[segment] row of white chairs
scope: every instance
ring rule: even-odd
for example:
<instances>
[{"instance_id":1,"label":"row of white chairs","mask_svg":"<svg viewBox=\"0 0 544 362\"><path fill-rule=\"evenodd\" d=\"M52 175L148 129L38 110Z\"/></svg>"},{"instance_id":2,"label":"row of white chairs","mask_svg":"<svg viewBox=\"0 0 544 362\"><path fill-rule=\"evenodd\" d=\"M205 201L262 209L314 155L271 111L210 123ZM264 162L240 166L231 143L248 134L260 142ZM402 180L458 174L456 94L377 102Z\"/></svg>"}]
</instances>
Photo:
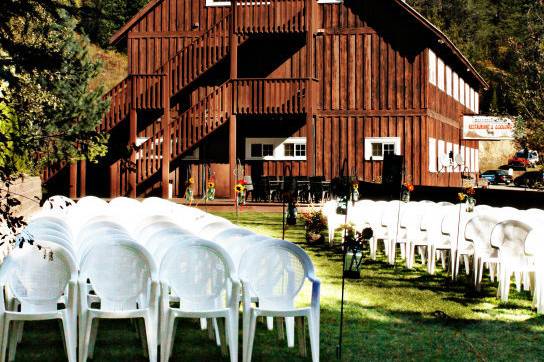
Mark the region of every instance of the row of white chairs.
<instances>
[{"instance_id":1,"label":"row of white chairs","mask_svg":"<svg viewBox=\"0 0 544 362\"><path fill-rule=\"evenodd\" d=\"M544 292L541 286L544 281L544 210L538 209L520 210L510 207L497 208L486 205L479 205L469 212L464 203L459 204L425 201L414 202L362 200L348 205L347 215L337 214L337 204L334 200L325 204L323 210L328 221L329 243L333 243L336 230L345 222L352 223L358 232L367 227L372 228L374 236L370 243L370 256L375 260L379 242L383 243L384 252L390 264L395 264L398 246L407 268L413 268L417 250L429 273L435 274L437 257L441 258L443 265L447 262L452 278L456 278L459 272L460 260L464 261L466 275L470 274L470 258L472 258L473 282L478 290L481 285L484 266L488 267L492 282L497 275L499 281L498 296L504 301L508 300L511 278L515 276L517 290L523 287L534 292L534 303L540 313L544 313Z\"/></svg>"},{"instance_id":2,"label":"row of white chairs","mask_svg":"<svg viewBox=\"0 0 544 362\"><path fill-rule=\"evenodd\" d=\"M315 276L313 265L307 254L295 244L266 237L238 227L226 220L195 209L157 198L151 198L140 201L118 197L109 202L93 197L82 198L76 203L59 195L47 201L41 212L34 216L19 237L19 242L33 240L33 247L26 242L10 254L0 269L0 281L7 298L0 306L3 326L1 358L5 356L9 344L9 361L14 359L17 345L21 338L24 320L61 319L64 329L65 345L69 361L85 361L93 356L99 319L140 319L139 334L147 340L146 352L151 362L158 359L157 348L160 344L160 361L167 361L171 356L178 318L201 319L201 328L209 328L218 345L222 344L218 324L224 319L226 339L222 342L229 348L231 361L238 361L238 323L240 302L243 310L243 361L251 360L257 317L266 316L269 330L275 317L285 318L288 347L294 347L294 318L307 318L312 360L319 361L319 308L320 282ZM312 285L310 307L296 308L295 301L306 281ZM79 359L75 355L79 329ZM57 303L63 304L65 308L58 310ZM51 259L42 255L53 255Z\"/></svg>"}]
</instances>

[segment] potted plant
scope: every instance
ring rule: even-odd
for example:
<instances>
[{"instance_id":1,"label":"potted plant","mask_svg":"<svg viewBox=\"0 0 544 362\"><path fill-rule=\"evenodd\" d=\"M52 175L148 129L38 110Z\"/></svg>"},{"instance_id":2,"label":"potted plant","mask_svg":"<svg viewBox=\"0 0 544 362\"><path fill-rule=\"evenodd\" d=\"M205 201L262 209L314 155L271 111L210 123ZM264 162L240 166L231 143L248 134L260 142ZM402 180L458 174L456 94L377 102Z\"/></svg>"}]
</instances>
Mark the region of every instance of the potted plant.
<instances>
[{"instance_id":1,"label":"potted plant","mask_svg":"<svg viewBox=\"0 0 544 362\"><path fill-rule=\"evenodd\" d=\"M306 240L313 243L324 242L324 237L323 233L327 228L327 223L325 218L321 210L315 209L311 209L301 213L301 217L304 222L306 234Z\"/></svg>"}]
</instances>

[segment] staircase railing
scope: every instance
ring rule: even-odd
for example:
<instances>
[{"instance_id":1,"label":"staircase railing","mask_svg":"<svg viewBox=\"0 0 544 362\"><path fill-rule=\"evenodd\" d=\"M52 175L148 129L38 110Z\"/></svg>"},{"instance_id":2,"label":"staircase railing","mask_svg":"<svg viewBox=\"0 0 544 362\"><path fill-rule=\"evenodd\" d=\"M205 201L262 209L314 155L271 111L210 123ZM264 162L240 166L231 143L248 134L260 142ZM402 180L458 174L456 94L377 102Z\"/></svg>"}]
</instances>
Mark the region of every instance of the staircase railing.
<instances>
[{"instance_id":1,"label":"staircase railing","mask_svg":"<svg viewBox=\"0 0 544 362\"><path fill-rule=\"evenodd\" d=\"M262 1L241 1L233 2L230 8L234 8L235 14L234 32L238 34L265 33L293 33L306 31L306 18L305 0L264 0Z\"/></svg>"}]
</instances>

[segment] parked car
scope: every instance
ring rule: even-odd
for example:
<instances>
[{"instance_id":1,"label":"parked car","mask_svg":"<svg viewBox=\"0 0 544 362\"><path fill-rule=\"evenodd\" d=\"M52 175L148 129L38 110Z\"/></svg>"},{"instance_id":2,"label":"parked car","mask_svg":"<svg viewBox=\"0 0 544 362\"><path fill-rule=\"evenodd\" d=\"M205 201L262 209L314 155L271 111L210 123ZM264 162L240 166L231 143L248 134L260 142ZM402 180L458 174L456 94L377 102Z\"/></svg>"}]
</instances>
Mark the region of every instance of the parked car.
<instances>
[{"instance_id":1,"label":"parked car","mask_svg":"<svg viewBox=\"0 0 544 362\"><path fill-rule=\"evenodd\" d=\"M490 184L498 184L502 183L508 185L513 181L512 176L510 176L506 170L490 170L483 172L480 176L481 178L486 179L489 183Z\"/></svg>"},{"instance_id":2,"label":"parked car","mask_svg":"<svg viewBox=\"0 0 544 362\"><path fill-rule=\"evenodd\" d=\"M509 164L513 164L520 163L527 166L532 166L536 165L539 161L539 156L537 151L530 150L528 151L520 150L522 151L517 152L514 157L508 160Z\"/></svg>"},{"instance_id":3,"label":"parked car","mask_svg":"<svg viewBox=\"0 0 544 362\"><path fill-rule=\"evenodd\" d=\"M542 188L544 185L544 175L543 171L529 171L514 179L514 184L519 187L538 188Z\"/></svg>"},{"instance_id":4,"label":"parked car","mask_svg":"<svg viewBox=\"0 0 544 362\"><path fill-rule=\"evenodd\" d=\"M507 170L511 169L514 171L527 171L527 167L525 165L518 162L517 163L505 165L500 166L499 169L509 171Z\"/></svg>"}]
</instances>

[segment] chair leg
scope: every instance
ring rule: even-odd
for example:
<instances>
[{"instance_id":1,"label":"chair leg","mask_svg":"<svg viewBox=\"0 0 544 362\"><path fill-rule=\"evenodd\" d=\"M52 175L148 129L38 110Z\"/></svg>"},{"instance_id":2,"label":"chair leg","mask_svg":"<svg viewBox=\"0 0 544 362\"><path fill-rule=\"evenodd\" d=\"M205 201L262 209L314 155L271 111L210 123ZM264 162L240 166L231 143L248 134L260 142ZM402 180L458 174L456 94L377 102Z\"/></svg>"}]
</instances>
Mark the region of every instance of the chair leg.
<instances>
[{"instance_id":1,"label":"chair leg","mask_svg":"<svg viewBox=\"0 0 544 362\"><path fill-rule=\"evenodd\" d=\"M273 317L266 317L266 320L267 328L270 332L271 331L274 329L274 325L273 321L274 323Z\"/></svg>"},{"instance_id":2,"label":"chair leg","mask_svg":"<svg viewBox=\"0 0 544 362\"><path fill-rule=\"evenodd\" d=\"M305 318L303 317L296 317L295 320L296 329L299 348L299 355L304 358L308 357L307 356L306 339L306 333Z\"/></svg>"},{"instance_id":3,"label":"chair leg","mask_svg":"<svg viewBox=\"0 0 544 362\"><path fill-rule=\"evenodd\" d=\"M257 317L253 311L251 311L250 322L250 324L248 334L248 343L246 349L246 354L247 362L251 361L253 345L255 336L256 322Z\"/></svg>"},{"instance_id":4,"label":"chair leg","mask_svg":"<svg viewBox=\"0 0 544 362\"><path fill-rule=\"evenodd\" d=\"M312 356L312 362L319 362L319 343L318 334L317 332L319 328L319 325L316 325L316 323L312 314L308 317L308 323L310 339L311 352Z\"/></svg>"},{"instance_id":5,"label":"chair leg","mask_svg":"<svg viewBox=\"0 0 544 362\"><path fill-rule=\"evenodd\" d=\"M76 348L74 330L75 332L75 325L73 321L71 316L67 315L66 317L61 320L63 329L66 348L67 357L69 362L76 362L77 360Z\"/></svg>"},{"instance_id":6,"label":"chair leg","mask_svg":"<svg viewBox=\"0 0 544 362\"><path fill-rule=\"evenodd\" d=\"M206 330L207 328L207 319L205 318L200 318L200 326L201 330Z\"/></svg>"},{"instance_id":7,"label":"chair leg","mask_svg":"<svg viewBox=\"0 0 544 362\"><path fill-rule=\"evenodd\" d=\"M11 362L15 360L17 344L19 322L17 321L12 321L12 332L10 336L9 337L9 346L8 357L8 361Z\"/></svg>"},{"instance_id":8,"label":"chair leg","mask_svg":"<svg viewBox=\"0 0 544 362\"><path fill-rule=\"evenodd\" d=\"M6 354L8 347L10 320L8 319L4 319L3 329L2 334L2 342L0 354L0 362L4 362L6 358Z\"/></svg>"},{"instance_id":9,"label":"chair leg","mask_svg":"<svg viewBox=\"0 0 544 362\"><path fill-rule=\"evenodd\" d=\"M174 318L169 315L169 313L164 316L167 317L163 320L163 324L164 331L163 338L161 346L161 362L168 362L170 355L170 344L172 344L173 337L172 336L173 332Z\"/></svg>"},{"instance_id":10,"label":"chair leg","mask_svg":"<svg viewBox=\"0 0 544 362\"><path fill-rule=\"evenodd\" d=\"M91 334L90 336L89 349L88 355L91 360L94 356L94 352L96 343L97 334L99 325L99 319L94 319L92 323Z\"/></svg>"},{"instance_id":11,"label":"chair leg","mask_svg":"<svg viewBox=\"0 0 544 362\"><path fill-rule=\"evenodd\" d=\"M465 275L469 276L470 274L470 263L469 256L465 254L466 255L463 255L464 264L465 270Z\"/></svg>"},{"instance_id":12,"label":"chair leg","mask_svg":"<svg viewBox=\"0 0 544 362\"><path fill-rule=\"evenodd\" d=\"M146 359L149 356L147 348L147 339L145 329L145 322L142 318L138 318L136 321L138 329L138 334L142 349L143 353L143 355ZM92 358L92 356L90 353L90 357ZM92 336L91 339L92 341Z\"/></svg>"},{"instance_id":13,"label":"chair leg","mask_svg":"<svg viewBox=\"0 0 544 362\"><path fill-rule=\"evenodd\" d=\"M93 321L94 319L88 315L85 322L83 334L80 335L80 361L78 362L86 362L87 359L89 355L89 347L91 332Z\"/></svg>"},{"instance_id":14,"label":"chair leg","mask_svg":"<svg viewBox=\"0 0 544 362\"><path fill-rule=\"evenodd\" d=\"M18 332L17 330L18 335L17 342L18 344L21 343L23 334L24 325L24 321L20 321L19 323Z\"/></svg>"},{"instance_id":15,"label":"chair leg","mask_svg":"<svg viewBox=\"0 0 544 362\"><path fill-rule=\"evenodd\" d=\"M521 292L522 286L522 273L520 272L514 272L515 282L516 286L516 290L519 292Z\"/></svg>"},{"instance_id":16,"label":"chair leg","mask_svg":"<svg viewBox=\"0 0 544 362\"><path fill-rule=\"evenodd\" d=\"M217 346L221 346L222 345L221 338L221 334L217 318L213 318L212 321L213 325L213 329L215 337L216 344Z\"/></svg>"},{"instance_id":17,"label":"chair leg","mask_svg":"<svg viewBox=\"0 0 544 362\"><path fill-rule=\"evenodd\" d=\"M286 317L285 320L285 326L287 338L287 342L288 348L293 348L295 344L295 324L294 317Z\"/></svg>"},{"instance_id":18,"label":"chair leg","mask_svg":"<svg viewBox=\"0 0 544 362\"><path fill-rule=\"evenodd\" d=\"M147 342L147 348L149 360L151 362L157 362L157 332L153 317L150 311L150 313L144 317L144 321L145 335Z\"/></svg>"},{"instance_id":19,"label":"chair leg","mask_svg":"<svg viewBox=\"0 0 544 362\"><path fill-rule=\"evenodd\" d=\"M237 328L235 328L234 317L230 312L225 319L225 333L227 341L229 348L230 362L238 362L238 339Z\"/></svg>"}]
</instances>

